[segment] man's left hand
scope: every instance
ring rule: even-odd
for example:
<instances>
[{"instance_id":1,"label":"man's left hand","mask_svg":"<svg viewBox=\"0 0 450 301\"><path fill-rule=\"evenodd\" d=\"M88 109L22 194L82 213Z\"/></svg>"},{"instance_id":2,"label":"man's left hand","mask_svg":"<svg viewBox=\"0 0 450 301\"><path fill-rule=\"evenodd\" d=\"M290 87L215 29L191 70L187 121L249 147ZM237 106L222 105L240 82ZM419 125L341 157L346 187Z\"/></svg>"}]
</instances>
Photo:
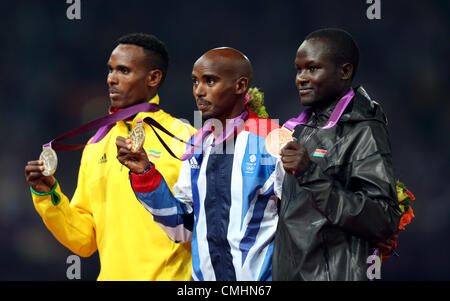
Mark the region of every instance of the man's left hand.
<instances>
[{"instance_id":1,"label":"man's left hand","mask_svg":"<svg viewBox=\"0 0 450 301\"><path fill-rule=\"evenodd\" d=\"M384 241L382 242L377 242L376 245L378 247L380 251L383 256L389 256L393 252L395 248L396 242L398 239L398 231L397 231Z\"/></svg>"}]
</instances>

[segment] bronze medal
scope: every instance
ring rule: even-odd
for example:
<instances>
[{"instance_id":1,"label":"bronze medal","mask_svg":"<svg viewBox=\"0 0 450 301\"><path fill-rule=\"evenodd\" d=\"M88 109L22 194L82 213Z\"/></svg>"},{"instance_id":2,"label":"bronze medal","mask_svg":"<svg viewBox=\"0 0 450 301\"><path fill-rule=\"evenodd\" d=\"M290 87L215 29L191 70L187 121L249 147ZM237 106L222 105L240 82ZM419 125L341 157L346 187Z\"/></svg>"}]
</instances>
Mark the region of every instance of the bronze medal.
<instances>
[{"instance_id":1,"label":"bronze medal","mask_svg":"<svg viewBox=\"0 0 450 301\"><path fill-rule=\"evenodd\" d=\"M43 162L45 170L41 173L45 176L49 176L53 175L56 170L58 161L56 153L51 147L52 146L43 146L43 150L40 155L39 160Z\"/></svg>"},{"instance_id":2,"label":"bronze medal","mask_svg":"<svg viewBox=\"0 0 450 301\"><path fill-rule=\"evenodd\" d=\"M271 155L275 157L281 157L280 154L281 149L289 142L294 140L293 136L293 132L288 129L284 127L282 127L271 131L266 138L266 146L267 152Z\"/></svg>"},{"instance_id":3,"label":"bronze medal","mask_svg":"<svg viewBox=\"0 0 450 301\"><path fill-rule=\"evenodd\" d=\"M142 124L143 123L137 123L135 127L131 132L128 137L132 142L132 147L131 151L133 152L137 152L142 146L144 144L145 138L145 130Z\"/></svg>"}]
</instances>

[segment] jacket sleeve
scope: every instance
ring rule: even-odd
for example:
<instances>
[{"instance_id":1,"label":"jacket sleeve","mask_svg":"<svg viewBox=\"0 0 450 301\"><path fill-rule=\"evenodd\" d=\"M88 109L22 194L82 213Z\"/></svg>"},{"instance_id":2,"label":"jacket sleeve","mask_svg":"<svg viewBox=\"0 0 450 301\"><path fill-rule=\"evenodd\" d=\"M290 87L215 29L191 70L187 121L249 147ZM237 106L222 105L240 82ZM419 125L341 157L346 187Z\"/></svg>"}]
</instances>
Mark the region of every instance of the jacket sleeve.
<instances>
[{"instance_id":1,"label":"jacket sleeve","mask_svg":"<svg viewBox=\"0 0 450 301\"><path fill-rule=\"evenodd\" d=\"M175 195L172 193L164 179L157 169L153 166L151 170L143 174L137 174L130 172L131 184L136 196L139 201L152 215L155 222L164 230L171 240L178 242L186 242L191 241L194 221L193 206L190 179L188 166L185 161L182 165L178 181L173 188Z\"/></svg>"},{"instance_id":2,"label":"jacket sleeve","mask_svg":"<svg viewBox=\"0 0 450 301\"><path fill-rule=\"evenodd\" d=\"M97 250L95 230L94 222L89 203L89 198L84 183L85 179L82 166L80 169L77 188L71 201L62 193L58 182L51 192L46 194L39 194L32 192L34 206L49 230L59 242L76 254L83 257L87 257L93 254Z\"/></svg>"},{"instance_id":3,"label":"jacket sleeve","mask_svg":"<svg viewBox=\"0 0 450 301\"><path fill-rule=\"evenodd\" d=\"M313 204L328 220L331 225L339 227L356 235L364 237L373 242L383 241L397 230L401 214L398 204L395 186L388 134L384 126L371 127L367 126L354 133L340 155L341 161L334 164L329 164L324 168L319 164L311 162L305 172L297 178L299 184L309 194L308 198Z\"/></svg>"}]
</instances>

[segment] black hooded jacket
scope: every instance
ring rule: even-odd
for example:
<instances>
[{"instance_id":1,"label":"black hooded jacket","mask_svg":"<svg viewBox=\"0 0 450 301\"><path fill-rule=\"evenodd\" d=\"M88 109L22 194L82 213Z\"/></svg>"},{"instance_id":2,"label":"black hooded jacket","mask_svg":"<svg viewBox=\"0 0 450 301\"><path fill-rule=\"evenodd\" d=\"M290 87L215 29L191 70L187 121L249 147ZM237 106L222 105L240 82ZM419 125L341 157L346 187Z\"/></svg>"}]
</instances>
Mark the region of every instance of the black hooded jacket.
<instances>
[{"instance_id":1,"label":"black hooded jacket","mask_svg":"<svg viewBox=\"0 0 450 301\"><path fill-rule=\"evenodd\" d=\"M367 280L367 273L369 250L375 242L384 241L397 230L401 214L398 204L386 118L379 104L371 100L363 88L359 87L355 91L355 95L336 125L330 129L317 129L300 126L296 127L297 141L307 149L311 162L301 175L285 175L280 204L279 220L274 244L273 267L273 280ZM317 126L323 126L332 113L334 105L321 111L314 111L308 123Z\"/></svg>"}]
</instances>

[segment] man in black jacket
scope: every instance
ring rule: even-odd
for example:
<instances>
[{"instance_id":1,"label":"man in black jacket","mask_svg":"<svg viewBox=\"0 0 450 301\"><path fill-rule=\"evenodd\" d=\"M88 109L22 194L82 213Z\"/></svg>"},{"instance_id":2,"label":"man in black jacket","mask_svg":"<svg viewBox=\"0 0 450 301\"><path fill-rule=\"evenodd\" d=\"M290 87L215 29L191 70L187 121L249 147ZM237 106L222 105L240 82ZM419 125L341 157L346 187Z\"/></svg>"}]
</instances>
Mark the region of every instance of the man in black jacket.
<instances>
[{"instance_id":1,"label":"man in black jacket","mask_svg":"<svg viewBox=\"0 0 450 301\"><path fill-rule=\"evenodd\" d=\"M352 89L351 85L359 60L359 51L353 39L347 32L337 29L321 29L308 35L298 49L295 61L297 71L296 82L302 104L309 107L310 115L306 122L307 126L296 126L294 136L298 137L298 142L290 142L281 150L282 160L287 173L284 180L277 232L275 239L273 262L273 280L367 280L368 261L372 248L387 242L393 244L392 237L396 235L401 213L398 205L386 118L381 106L369 97L362 87ZM336 118L339 108L345 108L340 118ZM338 122L333 126L328 125L334 118ZM344 104L346 98L350 101Z\"/></svg>"}]
</instances>

